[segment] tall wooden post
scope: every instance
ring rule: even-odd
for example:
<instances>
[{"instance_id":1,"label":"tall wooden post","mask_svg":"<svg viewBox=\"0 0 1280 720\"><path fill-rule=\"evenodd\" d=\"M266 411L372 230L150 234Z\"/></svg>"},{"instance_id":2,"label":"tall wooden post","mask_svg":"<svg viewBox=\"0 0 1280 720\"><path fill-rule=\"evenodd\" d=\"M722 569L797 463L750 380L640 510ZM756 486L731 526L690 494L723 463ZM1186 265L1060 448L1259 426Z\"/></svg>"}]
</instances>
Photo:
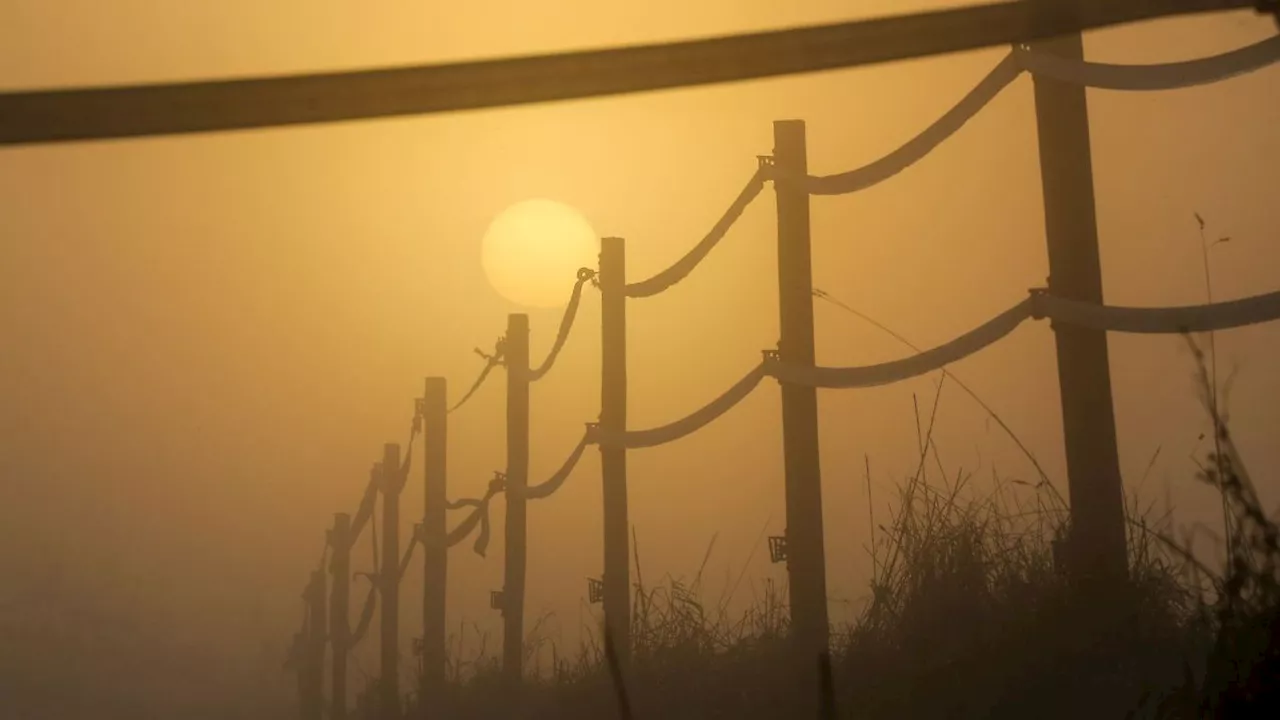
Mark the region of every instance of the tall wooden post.
<instances>
[{"instance_id":1,"label":"tall wooden post","mask_svg":"<svg viewBox=\"0 0 1280 720\"><path fill-rule=\"evenodd\" d=\"M438 717L438 702L444 686L446 657L445 624L447 570L446 509L447 387L444 377L426 378L422 407L424 442L424 511L422 528L424 577L423 598L422 678L421 697L428 717Z\"/></svg>"},{"instance_id":2,"label":"tall wooden post","mask_svg":"<svg viewBox=\"0 0 1280 720\"><path fill-rule=\"evenodd\" d=\"M1068 549L1068 566L1074 578L1096 580L1107 586L1128 574L1122 479L1120 474L1106 335L1103 331L1054 324L1065 439L1072 527ZM1048 290L1058 296L1096 303L1104 301L1096 220L1086 95L1085 88L1041 77L1033 78L1050 276ZM1080 34L1035 43L1035 50L1082 61L1084 48ZM1048 4L1059 0L1027 0Z\"/></svg>"},{"instance_id":3,"label":"tall wooden post","mask_svg":"<svg viewBox=\"0 0 1280 720\"><path fill-rule=\"evenodd\" d=\"M796 667L801 676L800 697L816 700L820 691L819 657L828 650L828 616L825 574L824 532L818 434L817 399L815 388L784 384L781 390L785 478L787 563L793 643L796 651ZM779 357L783 362L813 366L815 357L811 264L809 194L801 181L807 174L806 126L801 119L774 122L774 161L780 179L775 182L777 214L780 321Z\"/></svg>"},{"instance_id":4,"label":"tall wooden post","mask_svg":"<svg viewBox=\"0 0 1280 720\"><path fill-rule=\"evenodd\" d=\"M350 530L350 515L338 512L334 517L334 522L330 537L331 554L330 571L332 578L332 587L330 605L329 632L332 655L331 668L331 720L345 720L347 712L347 657L350 647L349 604L350 554L351 545Z\"/></svg>"},{"instance_id":5,"label":"tall wooden post","mask_svg":"<svg viewBox=\"0 0 1280 720\"><path fill-rule=\"evenodd\" d=\"M508 379L507 402L507 446L504 586L502 596L502 611L504 619L503 650L503 671L510 698L516 698L522 682L524 598L527 555L527 527L525 490L527 486L529 415L529 322L526 314L510 314L505 338L504 355Z\"/></svg>"},{"instance_id":6,"label":"tall wooden post","mask_svg":"<svg viewBox=\"0 0 1280 720\"><path fill-rule=\"evenodd\" d=\"M380 685L380 711L384 720L400 720L399 677L399 565L400 559L399 502L400 486L399 482L400 448L398 444L389 443L384 446L384 453L381 465L381 483L384 501L383 566L378 576L382 593Z\"/></svg>"},{"instance_id":7,"label":"tall wooden post","mask_svg":"<svg viewBox=\"0 0 1280 720\"><path fill-rule=\"evenodd\" d=\"M313 572L307 598L309 619L308 626L306 670L307 698L308 716L313 720L320 720L323 714L323 677L327 624L325 571L320 569Z\"/></svg>"},{"instance_id":8,"label":"tall wooden post","mask_svg":"<svg viewBox=\"0 0 1280 720\"><path fill-rule=\"evenodd\" d=\"M604 515L604 544L603 603L607 630L611 636L616 655L621 664L630 658L630 627L629 532L626 448L601 447L601 457ZM599 268L599 281L602 303L602 346L601 429L609 434L619 434L627 430L626 303L625 276L625 240L611 236L602 240Z\"/></svg>"}]
</instances>

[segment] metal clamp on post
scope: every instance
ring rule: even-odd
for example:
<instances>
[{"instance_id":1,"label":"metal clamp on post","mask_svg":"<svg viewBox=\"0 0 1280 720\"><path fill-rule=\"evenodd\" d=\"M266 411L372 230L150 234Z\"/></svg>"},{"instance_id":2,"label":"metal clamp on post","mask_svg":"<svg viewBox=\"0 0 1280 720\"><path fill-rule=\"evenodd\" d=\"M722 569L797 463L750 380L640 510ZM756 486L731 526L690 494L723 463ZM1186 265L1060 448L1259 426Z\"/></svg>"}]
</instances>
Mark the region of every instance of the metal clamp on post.
<instances>
[{"instance_id":1,"label":"metal clamp on post","mask_svg":"<svg viewBox=\"0 0 1280 720\"><path fill-rule=\"evenodd\" d=\"M768 537L769 543L770 558L772 563L782 563L788 561L787 546L787 538L784 530L784 534L780 536L772 536Z\"/></svg>"},{"instance_id":2,"label":"metal clamp on post","mask_svg":"<svg viewBox=\"0 0 1280 720\"><path fill-rule=\"evenodd\" d=\"M763 365L766 376L776 377L772 370L781 363L780 349L767 349L762 351Z\"/></svg>"},{"instance_id":3,"label":"metal clamp on post","mask_svg":"<svg viewBox=\"0 0 1280 720\"><path fill-rule=\"evenodd\" d=\"M1035 320L1039 321L1048 318L1049 322L1049 326L1051 330L1056 330L1056 323L1054 319L1047 314L1046 301L1049 291L1047 287L1041 287L1039 288L1032 288L1028 290L1031 301L1031 310L1030 317Z\"/></svg>"},{"instance_id":4,"label":"metal clamp on post","mask_svg":"<svg viewBox=\"0 0 1280 720\"><path fill-rule=\"evenodd\" d=\"M1047 295L1048 291L1046 287L1039 287L1037 288L1030 288L1028 291L1031 301L1031 318L1035 320L1041 320L1045 318L1045 311L1043 298Z\"/></svg>"},{"instance_id":5,"label":"metal clamp on post","mask_svg":"<svg viewBox=\"0 0 1280 720\"><path fill-rule=\"evenodd\" d=\"M593 578L588 578L588 599L590 604L598 604L603 602L604 596L604 584L602 580Z\"/></svg>"},{"instance_id":6,"label":"metal clamp on post","mask_svg":"<svg viewBox=\"0 0 1280 720\"><path fill-rule=\"evenodd\" d=\"M777 182L776 172L775 174L776 164L773 155L757 155L757 175L761 181L767 180Z\"/></svg>"},{"instance_id":7,"label":"metal clamp on post","mask_svg":"<svg viewBox=\"0 0 1280 720\"><path fill-rule=\"evenodd\" d=\"M504 593L500 590L492 590L490 593L490 608L502 612L504 608Z\"/></svg>"},{"instance_id":8,"label":"metal clamp on post","mask_svg":"<svg viewBox=\"0 0 1280 720\"><path fill-rule=\"evenodd\" d=\"M495 342L493 354L487 353L478 347L473 348L473 352L489 363L495 366L503 365L506 340L505 335L502 335Z\"/></svg>"}]
</instances>

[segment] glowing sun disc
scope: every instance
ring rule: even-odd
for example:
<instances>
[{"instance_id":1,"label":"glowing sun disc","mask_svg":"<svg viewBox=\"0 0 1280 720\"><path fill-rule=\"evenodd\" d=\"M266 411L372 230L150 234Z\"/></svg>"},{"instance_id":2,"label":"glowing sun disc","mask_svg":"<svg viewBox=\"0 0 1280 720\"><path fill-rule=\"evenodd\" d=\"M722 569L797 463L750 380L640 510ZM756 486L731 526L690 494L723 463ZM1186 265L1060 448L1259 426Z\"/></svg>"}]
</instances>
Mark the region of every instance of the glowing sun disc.
<instances>
[{"instance_id":1,"label":"glowing sun disc","mask_svg":"<svg viewBox=\"0 0 1280 720\"><path fill-rule=\"evenodd\" d=\"M593 228L582 214L568 205L547 199L533 199L516 203L505 209L491 222L482 239L481 262L489 282L500 295L516 305L538 308L554 308L566 305L579 267L596 267L599 250L599 240Z\"/></svg>"}]
</instances>

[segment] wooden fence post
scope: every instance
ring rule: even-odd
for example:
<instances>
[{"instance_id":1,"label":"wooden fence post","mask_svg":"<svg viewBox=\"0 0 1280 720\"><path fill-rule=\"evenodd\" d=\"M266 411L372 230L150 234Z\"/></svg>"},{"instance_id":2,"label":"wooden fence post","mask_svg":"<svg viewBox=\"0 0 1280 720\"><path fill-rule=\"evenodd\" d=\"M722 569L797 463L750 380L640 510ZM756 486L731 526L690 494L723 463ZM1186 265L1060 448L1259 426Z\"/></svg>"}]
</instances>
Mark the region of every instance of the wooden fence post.
<instances>
[{"instance_id":1,"label":"wooden fence post","mask_svg":"<svg viewBox=\"0 0 1280 720\"><path fill-rule=\"evenodd\" d=\"M347 712L347 655L350 649L349 604L350 557L351 542L350 533L350 515L338 512L334 517L334 522L330 537L331 554L330 571L332 578L332 587L330 605L329 632L332 651L331 672L331 720L345 720Z\"/></svg>"},{"instance_id":2,"label":"wooden fence post","mask_svg":"<svg viewBox=\"0 0 1280 720\"><path fill-rule=\"evenodd\" d=\"M784 384L781 388L785 478L786 520L786 559L788 571L792 632L796 653L796 667L801 676L800 696L816 701L820 692L819 659L828 649L828 614L825 575L824 533L818 434L817 400L815 388ZM802 182L808 173L805 125L801 119L774 122L774 162L778 172L775 182L777 219L780 322L779 357L783 362L812 367L815 361L810 236L809 192ZM811 711L796 716L814 716Z\"/></svg>"},{"instance_id":3,"label":"wooden fence post","mask_svg":"<svg viewBox=\"0 0 1280 720\"><path fill-rule=\"evenodd\" d=\"M1127 576L1127 554L1123 490L1119 464L1106 335L1103 331L1054 324L1071 509L1071 530L1066 556L1069 572L1080 580L1092 579L1091 584L1112 585ZM1102 281L1096 219L1086 95L1085 88L1038 76L1033 78L1049 266L1048 290L1055 295L1095 303L1103 302ZM1035 52L1050 53L1078 61L1083 59L1082 37L1078 34L1035 43ZM1059 0L1027 0L1048 5Z\"/></svg>"},{"instance_id":4,"label":"wooden fence post","mask_svg":"<svg viewBox=\"0 0 1280 720\"><path fill-rule=\"evenodd\" d=\"M517 698L522 683L524 598L527 555L527 524L525 491L527 484L529 428L529 322L526 314L510 314L504 344L504 355L508 378L507 401L507 447L504 587L502 593L502 612L504 620L503 647L503 672L511 699Z\"/></svg>"},{"instance_id":5,"label":"wooden fence post","mask_svg":"<svg viewBox=\"0 0 1280 720\"><path fill-rule=\"evenodd\" d=\"M422 540L424 554L423 617L421 699L427 718L439 716L439 699L444 687L446 658L445 625L447 569L446 510L447 391L446 380L441 377L426 378L421 413L423 423L424 505Z\"/></svg>"},{"instance_id":6,"label":"wooden fence post","mask_svg":"<svg viewBox=\"0 0 1280 720\"><path fill-rule=\"evenodd\" d=\"M631 657L630 626L629 532L626 448L601 447L604 541L603 603L606 624L619 664L626 665ZM627 430L627 388L625 242L622 238L611 237L602 239L599 267L599 282L602 306L602 376L600 428L608 434L621 434Z\"/></svg>"},{"instance_id":7,"label":"wooden fence post","mask_svg":"<svg viewBox=\"0 0 1280 720\"><path fill-rule=\"evenodd\" d=\"M393 442L384 445L384 453L381 465L380 483L384 501L383 536L383 566L378 576L382 595L380 684L382 693L379 701L381 714L384 720L400 720L399 673L399 594L400 532L399 528L400 460L400 446Z\"/></svg>"}]
</instances>

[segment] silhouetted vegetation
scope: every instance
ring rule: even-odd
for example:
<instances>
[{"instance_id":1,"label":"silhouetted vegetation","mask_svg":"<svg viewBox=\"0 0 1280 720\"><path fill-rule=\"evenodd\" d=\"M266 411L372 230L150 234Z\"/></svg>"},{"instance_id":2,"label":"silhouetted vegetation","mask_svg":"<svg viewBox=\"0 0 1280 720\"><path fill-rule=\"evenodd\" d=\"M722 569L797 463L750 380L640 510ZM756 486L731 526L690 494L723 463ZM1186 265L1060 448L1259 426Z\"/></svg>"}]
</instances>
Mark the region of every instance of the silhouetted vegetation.
<instances>
[{"instance_id":1,"label":"silhouetted vegetation","mask_svg":"<svg viewBox=\"0 0 1280 720\"><path fill-rule=\"evenodd\" d=\"M1216 576L1173 539L1169 517L1158 519L1130 512L1130 580L1121 594L1104 603L1086 601L1059 561L1068 529L1066 507L1048 483L996 482L994 493L974 497L969 476L930 481L922 471L901 486L895 518L877 528L870 598L856 621L833 636L834 691L837 717L900 718L1261 717L1278 707L1274 679L1280 671L1277 613L1280 606L1280 529L1263 511L1215 402L1206 402L1219 435L1200 479L1222 490L1231 518L1230 566ZM638 718L793 717L785 601L771 586L745 614L732 618L702 598L699 584L669 580L657 587L644 586L642 571L634 599L634 659L625 676L629 700ZM618 702L600 643L588 643L570 658L554 654L553 670L529 681L520 698L503 697L497 663L477 657L469 674L451 687L448 705L460 718L616 718Z\"/></svg>"}]
</instances>

